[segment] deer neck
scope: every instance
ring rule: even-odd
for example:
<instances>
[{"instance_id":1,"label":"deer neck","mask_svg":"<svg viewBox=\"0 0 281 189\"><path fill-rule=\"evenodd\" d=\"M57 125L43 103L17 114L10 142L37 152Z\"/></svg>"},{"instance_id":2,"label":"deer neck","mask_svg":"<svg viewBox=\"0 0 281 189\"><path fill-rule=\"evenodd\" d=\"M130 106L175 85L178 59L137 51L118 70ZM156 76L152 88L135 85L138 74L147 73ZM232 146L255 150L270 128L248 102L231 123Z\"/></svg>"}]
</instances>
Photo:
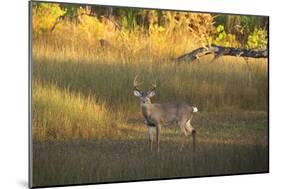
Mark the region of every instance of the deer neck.
<instances>
[{"instance_id":1,"label":"deer neck","mask_svg":"<svg viewBox=\"0 0 281 189\"><path fill-rule=\"evenodd\" d=\"M150 116L152 111L153 105L152 103L144 103L146 104L141 104L141 109L143 116L147 119L149 119Z\"/></svg>"}]
</instances>

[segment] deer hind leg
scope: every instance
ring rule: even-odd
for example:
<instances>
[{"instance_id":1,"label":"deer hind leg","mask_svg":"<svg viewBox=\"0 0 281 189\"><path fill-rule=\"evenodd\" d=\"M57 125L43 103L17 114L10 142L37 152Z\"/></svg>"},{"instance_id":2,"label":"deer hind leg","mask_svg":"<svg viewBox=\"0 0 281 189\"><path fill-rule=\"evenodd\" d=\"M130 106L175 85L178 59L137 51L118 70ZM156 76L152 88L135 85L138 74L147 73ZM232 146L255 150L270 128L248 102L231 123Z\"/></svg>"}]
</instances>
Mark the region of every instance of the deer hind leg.
<instances>
[{"instance_id":1,"label":"deer hind leg","mask_svg":"<svg viewBox=\"0 0 281 189\"><path fill-rule=\"evenodd\" d=\"M182 123L179 125L184 135L183 141L181 147L180 146L180 151L182 151L184 147L186 141L187 143L188 139L188 133L185 127L186 127L185 124L186 123Z\"/></svg>"},{"instance_id":2,"label":"deer hind leg","mask_svg":"<svg viewBox=\"0 0 281 189\"><path fill-rule=\"evenodd\" d=\"M150 150L152 151L153 149L153 127L149 126L147 127L148 129L149 143Z\"/></svg>"},{"instance_id":3,"label":"deer hind leg","mask_svg":"<svg viewBox=\"0 0 281 189\"><path fill-rule=\"evenodd\" d=\"M193 140L193 151L195 151L196 145L196 131L192 126L190 122L191 122L191 119L189 119L186 123L185 128L186 132L191 133Z\"/></svg>"},{"instance_id":4,"label":"deer hind leg","mask_svg":"<svg viewBox=\"0 0 281 189\"><path fill-rule=\"evenodd\" d=\"M156 127L156 140L157 148L157 152L160 152L160 139L161 127L162 126L158 125Z\"/></svg>"}]
</instances>

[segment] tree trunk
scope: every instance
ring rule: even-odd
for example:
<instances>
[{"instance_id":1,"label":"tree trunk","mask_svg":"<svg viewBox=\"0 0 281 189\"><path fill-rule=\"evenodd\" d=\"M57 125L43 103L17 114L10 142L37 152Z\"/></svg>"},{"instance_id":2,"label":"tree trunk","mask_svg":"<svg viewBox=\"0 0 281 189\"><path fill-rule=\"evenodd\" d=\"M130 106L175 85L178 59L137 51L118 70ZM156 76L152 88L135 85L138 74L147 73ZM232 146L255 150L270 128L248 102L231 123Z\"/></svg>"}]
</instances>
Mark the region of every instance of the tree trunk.
<instances>
[{"instance_id":1,"label":"tree trunk","mask_svg":"<svg viewBox=\"0 0 281 189\"><path fill-rule=\"evenodd\" d=\"M245 49L229 47L225 47L214 45L209 46L211 47L201 47L194 50L190 52L176 58L175 61L176 62L185 62L190 63L195 60L200 58L200 57L205 55L212 54L214 55L214 59L210 62L212 62L216 59L222 56L232 56L241 57L260 58L268 58L268 51L267 49L263 50L259 50Z\"/></svg>"}]
</instances>

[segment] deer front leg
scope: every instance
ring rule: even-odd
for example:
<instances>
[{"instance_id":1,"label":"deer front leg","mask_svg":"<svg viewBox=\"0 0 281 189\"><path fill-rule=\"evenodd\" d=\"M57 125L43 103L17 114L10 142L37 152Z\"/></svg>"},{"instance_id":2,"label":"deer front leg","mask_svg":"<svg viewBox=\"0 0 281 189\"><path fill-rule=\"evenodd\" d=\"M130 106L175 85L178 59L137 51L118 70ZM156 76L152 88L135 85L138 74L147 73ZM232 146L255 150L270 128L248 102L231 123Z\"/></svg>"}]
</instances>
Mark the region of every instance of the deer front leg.
<instances>
[{"instance_id":1,"label":"deer front leg","mask_svg":"<svg viewBox=\"0 0 281 189\"><path fill-rule=\"evenodd\" d=\"M152 146L153 148L153 127L149 126L147 126L148 128L149 141L149 145L151 152L153 150Z\"/></svg>"},{"instance_id":2,"label":"deer front leg","mask_svg":"<svg viewBox=\"0 0 281 189\"><path fill-rule=\"evenodd\" d=\"M157 152L160 152L160 137L161 127L162 126L158 125L156 127L156 138L157 148Z\"/></svg>"}]
</instances>

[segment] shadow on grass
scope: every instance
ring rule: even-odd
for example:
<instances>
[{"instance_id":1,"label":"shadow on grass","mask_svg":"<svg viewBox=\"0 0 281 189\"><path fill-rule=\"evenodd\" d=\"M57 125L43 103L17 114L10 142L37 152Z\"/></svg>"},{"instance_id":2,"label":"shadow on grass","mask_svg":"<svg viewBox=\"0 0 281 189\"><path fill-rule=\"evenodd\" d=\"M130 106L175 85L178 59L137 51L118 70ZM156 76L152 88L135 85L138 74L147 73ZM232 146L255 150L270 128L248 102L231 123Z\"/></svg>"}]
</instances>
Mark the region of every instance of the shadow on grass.
<instances>
[{"instance_id":1,"label":"shadow on grass","mask_svg":"<svg viewBox=\"0 0 281 189\"><path fill-rule=\"evenodd\" d=\"M148 149L147 140L115 140L104 140L82 141L49 142L34 142L33 165L34 165L33 174L34 186L44 186L85 183L94 183L120 181L167 178L203 176L213 175L264 172L268 172L268 147L260 145L248 145L224 144L218 143L216 144L198 143L196 153L192 152L192 145L187 145L183 151L179 153L180 142L163 141L161 144L161 149L160 153L152 152Z\"/></svg>"}]
</instances>

